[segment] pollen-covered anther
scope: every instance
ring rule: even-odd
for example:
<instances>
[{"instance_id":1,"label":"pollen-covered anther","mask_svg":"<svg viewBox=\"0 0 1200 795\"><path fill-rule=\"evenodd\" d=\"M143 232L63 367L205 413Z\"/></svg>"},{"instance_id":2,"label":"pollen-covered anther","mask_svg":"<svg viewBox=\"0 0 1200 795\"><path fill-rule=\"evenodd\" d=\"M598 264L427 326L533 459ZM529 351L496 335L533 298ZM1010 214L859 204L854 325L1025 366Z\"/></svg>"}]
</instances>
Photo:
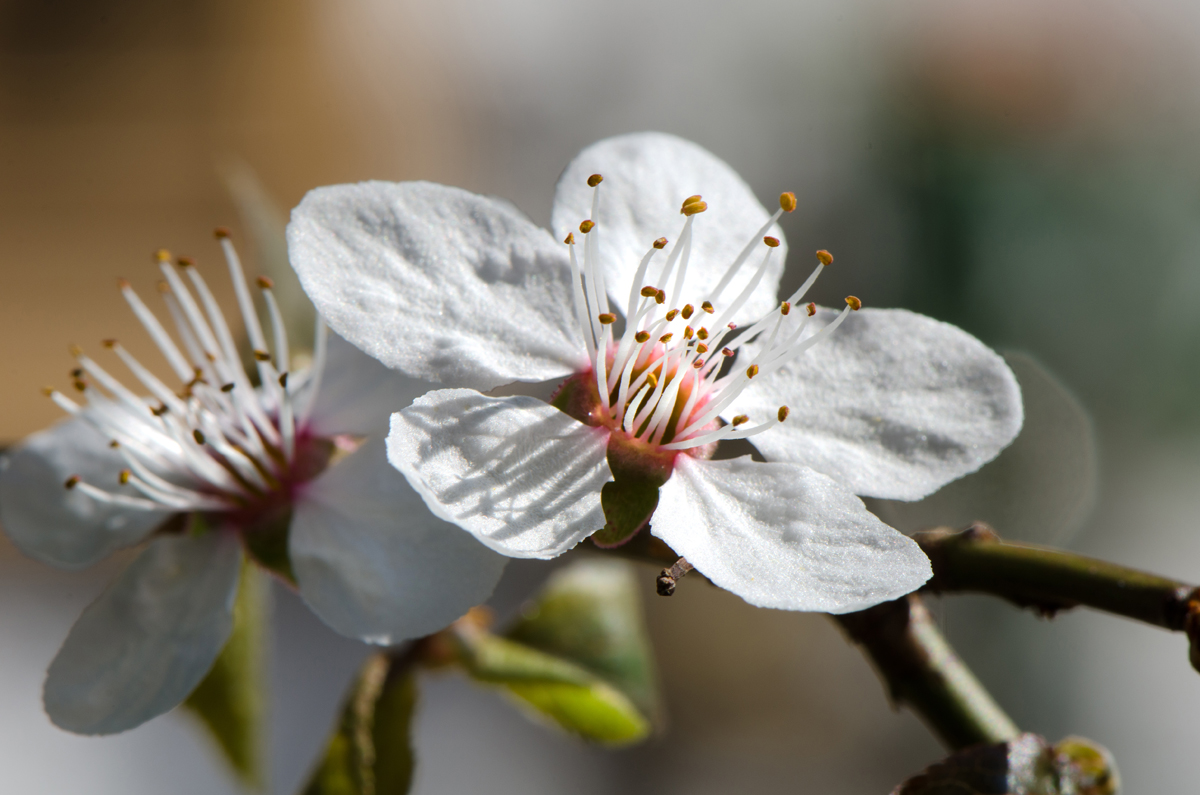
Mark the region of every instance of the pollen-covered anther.
<instances>
[{"instance_id":1,"label":"pollen-covered anther","mask_svg":"<svg viewBox=\"0 0 1200 795\"><path fill-rule=\"evenodd\" d=\"M689 320L694 313L694 308L691 304L687 304L681 309L681 314L684 320Z\"/></svg>"},{"instance_id":2,"label":"pollen-covered anther","mask_svg":"<svg viewBox=\"0 0 1200 795\"><path fill-rule=\"evenodd\" d=\"M588 186L594 188L600 184L603 180L602 175L598 174L592 174L587 180Z\"/></svg>"},{"instance_id":3,"label":"pollen-covered anther","mask_svg":"<svg viewBox=\"0 0 1200 795\"><path fill-rule=\"evenodd\" d=\"M685 339L690 339L694 336L694 332L691 326L687 326L684 330L683 335Z\"/></svg>"},{"instance_id":4,"label":"pollen-covered anther","mask_svg":"<svg viewBox=\"0 0 1200 795\"><path fill-rule=\"evenodd\" d=\"M731 424L735 427L743 424L749 421L749 417L745 414L741 414L736 416L732 419Z\"/></svg>"},{"instance_id":5,"label":"pollen-covered anther","mask_svg":"<svg viewBox=\"0 0 1200 795\"><path fill-rule=\"evenodd\" d=\"M651 389L656 388L658 383L658 377L653 373L649 373L647 376L647 381Z\"/></svg>"},{"instance_id":6,"label":"pollen-covered anther","mask_svg":"<svg viewBox=\"0 0 1200 795\"><path fill-rule=\"evenodd\" d=\"M794 192L782 192L779 198L780 207L784 212L791 213L796 209L797 204L797 200Z\"/></svg>"},{"instance_id":7,"label":"pollen-covered anther","mask_svg":"<svg viewBox=\"0 0 1200 795\"><path fill-rule=\"evenodd\" d=\"M126 290L131 288L131 283L128 279L124 278L118 278L117 280L118 288L121 290Z\"/></svg>"},{"instance_id":8,"label":"pollen-covered anther","mask_svg":"<svg viewBox=\"0 0 1200 795\"><path fill-rule=\"evenodd\" d=\"M816 257L821 264L825 266L832 264L834 257L826 250L818 250L816 253Z\"/></svg>"},{"instance_id":9,"label":"pollen-covered anther","mask_svg":"<svg viewBox=\"0 0 1200 795\"><path fill-rule=\"evenodd\" d=\"M788 406L780 406L777 413L777 418L780 423L784 422L787 418L790 412Z\"/></svg>"},{"instance_id":10,"label":"pollen-covered anther","mask_svg":"<svg viewBox=\"0 0 1200 795\"><path fill-rule=\"evenodd\" d=\"M853 296L847 296L845 300L847 305L853 310L857 311L861 309L862 303L857 297Z\"/></svg>"},{"instance_id":11,"label":"pollen-covered anther","mask_svg":"<svg viewBox=\"0 0 1200 795\"><path fill-rule=\"evenodd\" d=\"M132 475L131 469L126 468L121 470L119 474L118 481L121 485L127 485Z\"/></svg>"},{"instance_id":12,"label":"pollen-covered anther","mask_svg":"<svg viewBox=\"0 0 1200 795\"><path fill-rule=\"evenodd\" d=\"M176 263L178 266L185 269L191 267L195 265L194 259L188 256L182 256L176 259Z\"/></svg>"},{"instance_id":13,"label":"pollen-covered anther","mask_svg":"<svg viewBox=\"0 0 1200 795\"><path fill-rule=\"evenodd\" d=\"M109 338L102 340L102 345L107 349L114 349L118 343L116 339Z\"/></svg>"},{"instance_id":14,"label":"pollen-covered anther","mask_svg":"<svg viewBox=\"0 0 1200 795\"><path fill-rule=\"evenodd\" d=\"M586 235L595 227L595 223L590 220L584 220L579 227L580 232Z\"/></svg>"},{"instance_id":15,"label":"pollen-covered anther","mask_svg":"<svg viewBox=\"0 0 1200 795\"><path fill-rule=\"evenodd\" d=\"M692 363L693 368L698 370L703 368L705 364L704 360L697 358Z\"/></svg>"},{"instance_id":16,"label":"pollen-covered anther","mask_svg":"<svg viewBox=\"0 0 1200 795\"><path fill-rule=\"evenodd\" d=\"M707 353L709 349L708 346L702 343L698 343L696 346L696 351L701 354Z\"/></svg>"},{"instance_id":17,"label":"pollen-covered anther","mask_svg":"<svg viewBox=\"0 0 1200 795\"><path fill-rule=\"evenodd\" d=\"M710 301L704 301L701 305L701 309L707 313L712 314L715 312L713 305Z\"/></svg>"},{"instance_id":18,"label":"pollen-covered anther","mask_svg":"<svg viewBox=\"0 0 1200 795\"><path fill-rule=\"evenodd\" d=\"M791 310L791 303L786 301L782 303L780 308L781 314L785 316L789 314Z\"/></svg>"},{"instance_id":19,"label":"pollen-covered anther","mask_svg":"<svg viewBox=\"0 0 1200 795\"><path fill-rule=\"evenodd\" d=\"M655 299L657 303L661 305L666 303L666 294L664 290L658 289L655 295Z\"/></svg>"},{"instance_id":20,"label":"pollen-covered anther","mask_svg":"<svg viewBox=\"0 0 1200 795\"><path fill-rule=\"evenodd\" d=\"M274 287L273 280L266 276L262 276L258 276L256 281L258 286L262 289L271 289Z\"/></svg>"},{"instance_id":21,"label":"pollen-covered anther","mask_svg":"<svg viewBox=\"0 0 1200 795\"><path fill-rule=\"evenodd\" d=\"M220 391L227 393L232 392L236 385L233 381L229 383L224 384L220 387Z\"/></svg>"},{"instance_id":22,"label":"pollen-covered anther","mask_svg":"<svg viewBox=\"0 0 1200 795\"><path fill-rule=\"evenodd\" d=\"M83 379L77 379L73 382L73 386L75 390L81 393L86 392L87 388L87 384Z\"/></svg>"},{"instance_id":23,"label":"pollen-covered anther","mask_svg":"<svg viewBox=\"0 0 1200 795\"><path fill-rule=\"evenodd\" d=\"M674 320L679 313L679 309L673 309L666 312L665 318L668 322Z\"/></svg>"},{"instance_id":24,"label":"pollen-covered anther","mask_svg":"<svg viewBox=\"0 0 1200 795\"><path fill-rule=\"evenodd\" d=\"M653 246L656 249L660 250L664 248L668 244L668 240L664 237L660 237L654 241Z\"/></svg>"},{"instance_id":25,"label":"pollen-covered anther","mask_svg":"<svg viewBox=\"0 0 1200 795\"><path fill-rule=\"evenodd\" d=\"M81 478L76 475L71 475L64 483L64 487L68 490L72 489L81 482Z\"/></svg>"},{"instance_id":26,"label":"pollen-covered anther","mask_svg":"<svg viewBox=\"0 0 1200 795\"><path fill-rule=\"evenodd\" d=\"M706 340L709 336L708 330L704 327L700 327L696 333L697 338L701 340Z\"/></svg>"},{"instance_id":27,"label":"pollen-covered anther","mask_svg":"<svg viewBox=\"0 0 1200 795\"><path fill-rule=\"evenodd\" d=\"M270 353L264 350L254 350L253 354L255 359L258 361L270 361L271 357Z\"/></svg>"},{"instance_id":28,"label":"pollen-covered anther","mask_svg":"<svg viewBox=\"0 0 1200 795\"><path fill-rule=\"evenodd\" d=\"M156 262L170 262L172 257L170 252L166 249L158 249L154 254L154 258Z\"/></svg>"},{"instance_id":29,"label":"pollen-covered anther","mask_svg":"<svg viewBox=\"0 0 1200 795\"><path fill-rule=\"evenodd\" d=\"M573 233L569 233L566 237L563 242L568 245L574 245L575 242Z\"/></svg>"},{"instance_id":30,"label":"pollen-covered anther","mask_svg":"<svg viewBox=\"0 0 1200 795\"><path fill-rule=\"evenodd\" d=\"M204 445L206 441L206 436L198 429L193 430L193 437L197 444Z\"/></svg>"},{"instance_id":31,"label":"pollen-covered anther","mask_svg":"<svg viewBox=\"0 0 1200 795\"><path fill-rule=\"evenodd\" d=\"M806 305L806 312L809 317L814 316L816 312L816 307L815 303L810 302L810 303Z\"/></svg>"},{"instance_id":32,"label":"pollen-covered anther","mask_svg":"<svg viewBox=\"0 0 1200 795\"><path fill-rule=\"evenodd\" d=\"M686 216L690 216L704 212L707 208L707 203L703 201L701 195L694 195L687 198L683 203L680 212Z\"/></svg>"},{"instance_id":33,"label":"pollen-covered anther","mask_svg":"<svg viewBox=\"0 0 1200 795\"><path fill-rule=\"evenodd\" d=\"M610 325L615 323L616 315L612 313L600 313L597 318L602 325Z\"/></svg>"},{"instance_id":34,"label":"pollen-covered anther","mask_svg":"<svg viewBox=\"0 0 1200 795\"><path fill-rule=\"evenodd\" d=\"M754 378L758 374L759 370L759 366L757 364L753 364L748 367L746 372L747 378Z\"/></svg>"},{"instance_id":35,"label":"pollen-covered anther","mask_svg":"<svg viewBox=\"0 0 1200 795\"><path fill-rule=\"evenodd\" d=\"M659 338L659 342L665 344L670 342L673 337L673 333L666 333Z\"/></svg>"},{"instance_id":36,"label":"pollen-covered anther","mask_svg":"<svg viewBox=\"0 0 1200 795\"><path fill-rule=\"evenodd\" d=\"M636 333L634 338L637 343L644 343L650 340L651 336L648 332L643 330Z\"/></svg>"},{"instance_id":37,"label":"pollen-covered anther","mask_svg":"<svg viewBox=\"0 0 1200 795\"><path fill-rule=\"evenodd\" d=\"M765 236L762 241L769 247L778 247L780 243L779 239L771 236Z\"/></svg>"},{"instance_id":38,"label":"pollen-covered anther","mask_svg":"<svg viewBox=\"0 0 1200 795\"><path fill-rule=\"evenodd\" d=\"M231 231L226 227L218 227L214 229L214 237L219 240L222 239L226 239L231 237Z\"/></svg>"},{"instance_id":39,"label":"pollen-covered anther","mask_svg":"<svg viewBox=\"0 0 1200 795\"><path fill-rule=\"evenodd\" d=\"M722 348L722 354L726 357L732 357L735 355L735 351L728 347Z\"/></svg>"},{"instance_id":40,"label":"pollen-covered anther","mask_svg":"<svg viewBox=\"0 0 1200 795\"><path fill-rule=\"evenodd\" d=\"M640 294L643 297L655 297L659 293L659 289L650 285L642 287Z\"/></svg>"},{"instance_id":41,"label":"pollen-covered anther","mask_svg":"<svg viewBox=\"0 0 1200 795\"><path fill-rule=\"evenodd\" d=\"M111 440L109 443L109 447L115 449L119 448L120 447L120 443L116 440Z\"/></svg>"},{"instance_id":42,"label":"pollen-covered anther","mask_svg":"<svg viewBox=\"0 0 1200 795\"><path fill-rule=\"evenodd\" d=\"M46 397L52 397L56 391L55 387L50 386L46 386L41 389L42 394Z\"/></svg>"}]
</instances>

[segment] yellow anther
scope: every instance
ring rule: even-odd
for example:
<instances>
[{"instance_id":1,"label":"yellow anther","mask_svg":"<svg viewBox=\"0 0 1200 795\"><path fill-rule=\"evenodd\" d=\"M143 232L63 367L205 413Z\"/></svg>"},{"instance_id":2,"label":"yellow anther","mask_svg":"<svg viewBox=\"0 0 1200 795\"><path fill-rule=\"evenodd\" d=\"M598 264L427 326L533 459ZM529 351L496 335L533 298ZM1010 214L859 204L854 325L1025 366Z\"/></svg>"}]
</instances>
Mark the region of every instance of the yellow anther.
<instances>
[{"instance_id":1,"label":"yellow anther","mask_svg":"<svg viewBox=\"0 0 1200 795\"><path fill-rule=\"evenodd\" d=\"M776 238L771 236L764 236L763 241L767 246L772 248L780 246L780 241Z\"/></svg>"},{"instance_id":2,"label":"yellow anther","mask_svg":"<svg viewBox=\"0 0 1200 795\"><path fill-rule=\"evenodd\" d=\"M667 321L673 321L680 311L677 309L672 309L667 312L665 316Z\"/></svg>"},{"instance_id":3,"label":"yellow anther","mask_svg":"<svg viewBox=\"0 0 1200 795\"><path fill-rule=\"evenodd\" d=\"M789 191L781 194L779 198L780 207L785 212L791 213L796 209L797 203L796 197L794 193Z\"/></svg>"},{"instance_id":4,"label":"yellow anther","mask_svg":"<svg viewBox=\"0 0 1200 795\"><path fill-rule=\"evenodd\" d=\"M815 303L810 302L810 303L806 305L806 311L808 316L814 316L816 312L816 307Z\"/></svg>"},{"instance_id":5,"label":"yellow anther","mask_svg":"<svg viewBox=\"0 0 1200 795\"><path fill-rule=\"evenodd\" d=\"M861 302L857 297L853 296L847 296L845 300L847 304L854 311L858 311L862 306Z\"/></svg>"},{"instance_id":6,"label":"yellow anther","mask_svg":"<svg viewBox=\"0 0 1200 795\"><path fill-rule=\"evenodd\" d=\"M569 233L566 237L563 242L568 245L573 245L575 242L574 238L573 233Z\"/></svg>"},{"instance_id":7,"label":"yellow anther","mask_svg":"<svg viewBox=\"0 0 1200 795\"><path fill-rule=\"evenodd\" d=\"M611 313L602 313L598 315L599 322L603 325L610 325L614 323L616 318L615 314Z\"/></svg>"},{"instance_id":8,"label":"yellow anther","mask_svg":"<svg viewBox=\"0 0 1200 795\"><path fill-rule=\"evenodd\" d=\"M645 286L640 290L640 295L644 297L654 297L659 293L658 288L651 286Z\"/></svg>"},{"instance_id":9,"label":"yellow anther","mask_svg":"<svg viewBox=\"0 0 1200 795\"><path fill-rule=\"evenodd\" d=\"M269 352L262 350L254 350L253 352L254 358L258 361L269 361L271 357Z\"/></svg>"},{"instance_id":10,"label":"yellow anther","mask_svg":"<svg viewBox=\"0 0 1200 795\"><path fill-rule=\"evenodd\" d=\"M696 351L701 354L705 353L709 350L708 346L702 343L698 343L696 347Z\"/></svg>"},{"instance_id":11,"label":"yellow anther","mask_svg":"<svg viewBox=\"0 0 1200 795\"><path fill-rule=\"evenodd\" d=\"M699 196L694 196L685 201L681 209L681 214L690 216L701 213L707 210L707 203L701 200Z\"/></svg>"},{"instance_id":12,"label":"yellow anther","mask_svg":"<svg viewBox=\"0 0 1200 795\"><path fill-rule=\"evenodd\" d=\"M667 245L668 241L665 237L660 237L654 241L653 246L656 249L661 250Z\"/></svg>"},{"instance_id":13,"label":"yellow anther","mask_svg":"<svg viewBox=\"0 0 1200 795\"><path fill-rule=\"evenodd\" d=\"M746 374L748 378L753 378L758 374L759 370L759 366L756 364L752 364L747 368Z\"/></svg>"},{"instance_id":14,"label":"yellow anther","mask_svg":"<svg viewBox=\"0 0 1200 795\"><path fill-rule=\"evenodd\" d=\"M833 261L833 256L826 250L818 250L816 253L816 257L822 265L829 266Z\"/></svg>"},{"instance_id":15,"label":"yellow anther","mask_svg":"<svg viewBox=\"0 0 1200 795\"><path fill-rule=\"evenodd\" d=\"M791 307L790 302L782 302L780 310L782 315L786 316L790 313Z\"/></svg>"},{"instance_id":16,"label":"yellow anther","mask_svg":"<svg viewBox=\"0 0 1200 795\"><path fill-rule=\"evenodd\" d=\"M706 340L709 335L708 331L704 326L697 330L697 337L701 340Z\"/></svg>"},{"instance_id":17,"label":"yellow anther","mask_svg":"<svg viewBox=\"0 0 1200 795\"><path fill-rule=\"evenodd\" d=\"M784 422L789 415L789 410L787 406L780 406L777 413L777 418L780 423Z\"/></svg>"},{"instance_id":18,"label":"yellow anther","mask_svg":"<svg viewBox=\"0 0 1200 795\"><path fill-rule=\"evenodd\" d=\"M713 306L710 301L704 301L701 306L701 309L707 313L711 314L715 311Z\"/></svg>"},{"instance_id":19,"label":"yellow anther","mask_svg":"<svg viewBox=\"0 0 1200 795\"><path fill-rule=\"evenodd\" d=\"M600 184L603 180L602 175L598 174L592 174L587 181L588 186L593 188Z\"/></svg>"},{"instance_id":20,"label":"yellow anther","mask_svg":"<svg viewBox=\"0 0 1200 795\"><path fill-rule=\"evenodd\" d=\"M684 320L688 320L693 315L694 311L694 307L690 304L686 304L683 308L681 313Z\"/></svg>"},{"instance_id":21,"label":"yellow anther","mask_svg":"<svg viewBox=\"0 0 1200 795\"><path fill-rule=\"evenodd\" d=\"M673 337L673 333L666 333L659 338L659 343L669 343Z\"/></svg>"},{"instance_id":22,"label":"yellow anther","mask_svg":"<svg viewBox=\"0 0 1200 795\"><path fill-rule=\"evenodd\" d=\"M73 386L78 392L83 393L87 391L87 385L85 381L81 380L76 380L73 382Z\"/></svg>"},{"instance_id":23,"label":"yellow anther","mask_svg":"<svg viewBox=\"0 0 1200 795\"><path fill-rule=\"evenodd\" d=\"M590 232L595 226L594 222L590 220L585 220L580 224L579 229L581 233L586 234Z\"/></svg>"},{"instance_id":24,"label":"yellow anther","mask_svg":"<svg viewBox=\"0 0 1200 795\"><path fill-rule=\"evenodd\" d=\"M118 340L109 338L109 339L102 340L102 345L107 349L114 349L118 344Z\"/></svg>"},{"instance_id":25,"label":"yellow anther","mask_svg":"<svg viewBox=\"0 0 1200 795\"><path fill-rule=\"evenodd\" d=\"M179 267L184 268L188 268L194 266L194 259L190 257L186 256L182 256L176 259L176 263Z\"/></svg>"},{"instance_id":26,"label":"yellow anther","mask_svg":"<svg viewBox=\"0 0 1200 795\"><path fill-rule=\"evenodd\" d=\"M84 353L83 349L78 345L73 344L69 346L69 353L74 357L81 357Z\"/></svg>"},{"instance_id":27,"label":"yellow anther","mask_svg":"<svg viewBox=\"0 0 1200 795\"><path fill-rule=\"evenodd\" d=\"M165 249L159 249L155 252L154 257L155 261L160 262L168 262L172 259L170 252Z\"/></svg>"},{"instance_id":28,"label":"yellow anther","mask_svg":"<svg viewBox=\"0 0 1200 795\"><path fill-rule=\"evenodd\" d=\"M193 437L196 442L201 445L205 444L206 439L204 434L198 429L193 431Z\"/></svg>"},{"instance_id":29,"label":"yellow anther","mask_svg":"<svg viewBox=\"0 0 1200 795\"><path fill-rule=\"evenodd\" d=\"M636 342L640 343L644 343L650 340L650 336L649 332L643 330L636 333L634 338Z\"/></svg>"},{"instance_id":30,"label":"yellow anther","mask_svg":"<svg viewBox=\"0 0 1200 795\"><path fill-rule=\"evenodd\" d=\"M745 414L741 414L734 417L731 423L734 427L741 425L749 421L749 417Z\"/></svg>"},{"instance_id":31,"label":"yellow anther","mask_svg":"<svg viewBox=\"0 0 1200 795\"><path fill-rule=\"evenodd\" d=\"M269 277L263 276L257 276L257 284L260 288L265 290L273 288L273 281Z\"/></svg>"},{"instance_id":32,"label":"yellow anther","mask_svg":"<svg viewBox=\"0 0 1200 795\"><path fill-rule=\"evenodd\" d=\"M118 480L121 485L124 485L128 483L132 475L131 470L127 469L122 469L119 474Z\"/></svg>"},{"instance_id":33,"label":"yellow anther","mask_svg":"<svg viewBox=\"0 0 1200 795\"><path fill-rule=\"evenodd\" d=\"M69 490L74 488L82 480L78 475L73 475L64 482L64 487Z\"/></svg>"},{"instance_id":34,"label":"yellow anther","mask_svg":"<svg viewBox=\"0 0 1200 795\"><path fill-rule=\"evenodd\" d=\"M119 448L120 447L120 443L116 440L111 440L109 443L109 447L115 449Z\"/></svg>"},{"instance_id":35,"label":"yellow anther","mask_svg":"<svg viewBox=\"0 0 1200 795\"><path fill-rule=\"evenodd\" d=\"M687 326L684 330L683 335L685 339L690 339L694 336L694 332L691 326Z\"/></svg>"},{"instance_id":36,"label":"yellow anther","mask_svg":"<svg viewBox=\"0 0 1200 795\"><path fill-rule=\"evenodd\" d=\"M652 389L656 388L658 383L658 377L652 373L647 375L647 380L650 387Z\"/></svg>"},{"instance_id":37,"label":"yellow anther","mask_svg":"<svg viewBox=\"0 0 1200 795\"><path fill-rule=\"evenodd\" d=\"M700 359L694 359L692 366L697 370L701 369L705 364L704 360Z\"/></svg>"},{"instance_id":38,"label":"yellow anther","mask_svg":"<svg viewBox=\"0 0 1200 795\"><path fill-rule=\"evenodd\" d=\"M655 299L657 303L661 305L665 303L666 295L664 290L660 289L655 293Z\"/></svg>"},{"instance_id":39,"label":"yellow anther","mask_svg":"<svg viewBox=\"0 0 1200 795\"><path fill-rule=\"evenodd\" d=\"M50 386L46 386L41 389L42 394L46 397L52 397L56 391L55 387Z\"/></svg>"},{"instance_id":40,"label":"yellow anther","mask_svg":"<svg viewBox=\"0 0 1200 795\"><path fill-rule=\"evenodd\" d=\"M226 227L218 227L214 229L214 237L217 239L226 239L231 237L231 231Z\"/></svg>"}]
</instances>

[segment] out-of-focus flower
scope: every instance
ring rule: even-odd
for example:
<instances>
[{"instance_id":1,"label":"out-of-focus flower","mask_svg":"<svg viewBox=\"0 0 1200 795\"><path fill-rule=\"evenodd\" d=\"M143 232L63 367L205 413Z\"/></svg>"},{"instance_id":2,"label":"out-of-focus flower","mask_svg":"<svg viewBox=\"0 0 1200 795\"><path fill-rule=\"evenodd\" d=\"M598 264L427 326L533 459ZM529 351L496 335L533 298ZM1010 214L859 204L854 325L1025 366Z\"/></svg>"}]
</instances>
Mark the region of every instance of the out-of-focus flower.
<instances>
[{"instance_id":1,"label":"out-of-focus flower","mask_svg":"<svg viewBox=\"0 0 1200 795\"><path fill-rule=\"evenodd\" d=\"M72 376L82 403L52 389L46 393L72 417L27 439L0 462L0 521L20 550L49 565L72 569L90 565L119 549L150 539L148 545L78 620L49 669L43 695L48 715L61 727L81 733L104 734L129 729L179 704L200 683L229 637L243 554L298 586L301 596L327 624L343 634L383 644L436 631L491 594L505 561L456 528L430 515L406 481L386 465L383 432L388 414L427 387L386 368L321 327L311 368L291 374L287 338L269 280L258 280L272 320L274 351L269 349L236 253L225 232L218 230L262 385L253 386L243 367L231 328L198 270L185 258L174 269L165 251L157 256L165 280L160 284L177 336L173 337L124 280L120 290L183 386L172 390L115 340L104 343L123 361L150 398L131 390L80 349Z\"/></svg>"},{"instance_id":2,"label":"out-of-focus flower","mask_svg":"<svg viewBox=\"0 0 1200 795\"><path fill-rule=\"evenodd\" d=\"M798 303L832 257L818 251L819 265L799 291L780 304L774 296L786 248L774 227L781 213L796 207L793 194L781 195L779 212L770 216L729 166L695 144L659 133L602 140L579 155L560 177L552 221L562 246L504 202L429 183L366 183L313 190L293 213L288 248L306 290L335 330L382 362L413 376L460 388L432 392L393 416L388 455L436 514L463 527L496 551L515 557L553 558L592 534L601 545L620 544L646 525L708 578L757 606L833 612L855 611L913 590L929 577L929 562L914 544L869 513L854 493L913 500L982 465L1012 440L1022 423L1019 388L1002 358L954 326L900 310L862 310L853 296L839 314ZM515 381L565 379L549 405L527 397L489 398L477 392ZM769 461L711 459L717 442L750 438Z\"/></svg>"}]
</instances>

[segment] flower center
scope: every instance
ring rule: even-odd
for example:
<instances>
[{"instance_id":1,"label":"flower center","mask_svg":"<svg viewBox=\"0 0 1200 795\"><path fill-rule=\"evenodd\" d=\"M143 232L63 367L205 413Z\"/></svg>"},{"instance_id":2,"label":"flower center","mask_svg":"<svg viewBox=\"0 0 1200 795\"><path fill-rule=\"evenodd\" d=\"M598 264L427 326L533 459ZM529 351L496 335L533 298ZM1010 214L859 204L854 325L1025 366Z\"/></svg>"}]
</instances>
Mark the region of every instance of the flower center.
<instances>
[{"instance_id":1,"label":"flower center","mask_svg":"<svg viewBox=\"0 0 1200 795\"><path fill-rule=\"evenodd\" d=\"M778 370L833 332L860 303L853 295L837 318L817 331L808 326L817 309L813 303L792 311L833 258L825 251L817 252L818 266L788 301L736 334L732 318L748 302L769 269L780 240L767 234L782 215L796 208L794 193L781 194L780 208L749 241L715 287L695 303L680 303L685 289L696 217L708 209L699 194L685 199L680 211L685 218L680 234L670 249L666 237L655 240L639 264L629 294L629 313L620 336L615 333L618 318L610 308L598 254L600 174L587 180L593 189L592 218L579 224L584 240L580 257L573 232L566 237L572 267L576 315L587 347L590 369L567 380L556 396L553 404L585 423L607 427L649 455L699 453L720 441L747 438L766 431L788 418L788 407L782 405L773 417L756 419L740 414L722 427L718 418L754 380ZM748 281L737 295L724 302L726 290L761 245L762 255ZM752 357L732 367L733 358L746 343L754 343Z\"/></svg>"},{"instance_id":2,"label":"flower center","mask_svg":"<svg viewBox=\"0 0 1200 795\"><path fill-rule=\"evenodd\" d=\"M225 229L215 233L222 246L261 383L256 389L245 372L231 329L209 288L189 258L180 258L175 269L166 250L155 255L165 279L159 286L182 348L124 279L119 282L122 294L183 385L174 391L115 340L104 341L152 398L141 397L78 348L71 347L79 366L73 372L74 386L86 401L83 406L55 389L45 393L67 412L83 420L108 439L126 463L109 484L89 483L74 475L64 484L99 501L133 509L242 514L236 525L247 527L257 517L287 505L296 486L314 477L327 466L334 443L305 433L307 407L312 406L325 349L320 335L313 368L289 380L289 351L283 320L268 278L258 280L271 319L275 354L269 350L236 252ZM296 394L303 393L301 415L297 417Z\"/></svg>"}]
</instances>

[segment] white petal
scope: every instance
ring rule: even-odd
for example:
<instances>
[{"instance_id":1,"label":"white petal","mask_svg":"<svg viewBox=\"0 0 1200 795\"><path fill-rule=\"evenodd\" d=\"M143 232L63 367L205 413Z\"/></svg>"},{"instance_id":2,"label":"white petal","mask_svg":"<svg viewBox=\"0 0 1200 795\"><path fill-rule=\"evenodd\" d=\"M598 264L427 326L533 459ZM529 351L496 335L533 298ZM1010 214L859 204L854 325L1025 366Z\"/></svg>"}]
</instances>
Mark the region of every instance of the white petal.
<instances>
[{"instance_id":1,"label":"white petal","mask_svg":"<svg viewBox=\"0 0 1200 795\"><path fill-rule=\"evenodd\" d=\"M781 370L755 380L730 409L754 418L774 414L782 404L790 408L786 423L754 438L752 442L768 460L800 463L829 475L859 495L904 500L917 500L990 461L1015 438L1022 425L1023 413L1019 384L1001 357L974 337L952 325L901 309L864 309L852 314L830 337ZM828 322L834 315L833 310L821 309L816 319Z\"/></svg>"},{"instance_id":2,"label":"white petal","mask_svg":"<svg viewBox=\"0 0 1200 795\"><path fill-rule=\"evenodd\" d=\"M199 537L184 535L163 537L152 542L80 616L48 670L44 690L44 705L53 722L62 728L82 734L111 734L131 729L181 703L204 678L229 637L242 557L236 535L213 532Z\"/></svg>"},{"instance_id":3,"label":"white petal","mask_svg":"<svg viewBox=\"0 0 1200 795\"><path fill-rule=\"evenodd\" d=\"M612 477L606 460L607 430L588 427L548 404L528 397L489 398L469 390L441 390L427 394L393 417L388 443L388 458L405 476L435 514L462 527L492 549L511 557L552 559L605 525L600 502L600 490Z\"/></svg>"},{"instance_id":4,"label":"white petal","mask_svg":"<svg viewBox=\"0 0 1200 795\"><path fill-rule=\"evenodd\" d=\"M305 289L331 328L363 351L410 376L450 385L486 389L516 381L541 381L564 376L578 369L586 357L574 316L567 250L506 203L437 184L368 182L319 188L310 192L293 212L288 229L289 255Z\"/></svg>"},{"instance_id":5,"label":"white petal","mask_svg":"<svg viewBox=\"0 0 1200 795\"><path fill-rule=\"evenodd\" d=\"M794 610L842 613L864 609L915 590L931 576L930 562L914 542L881 522L859 500L828 477L798 465L755 462L749 457L718 461L701 461L682 454L669 481L661 488L660 501L651 522L651 530L713 582L757 606Z\"/></svg>"},{"instance_id":6,"label":"white petal","mask_svg":"<svg viewBox=\"0 0 1200 795\"><path fill-rule=\"evenodd\" d=\"M0 523L17 547L32 558L57 567L72 569L89 566L119 549L137 543L171 514L132 510L98 502L79 491L65 489L64 482L74 474L91 484L107 490L117 488L119 473L127 464L102 436L82 419L68 419L29 437L0 460Z\"/></svg>"},{"instance_id":7,"label":"white petal","mask_svg":"<svg viewBox=\"0 0 1200 795\"><path fill-rule=\"evenodd\" d=\"M647 132L607 138L586 148L567 166L557 185L551 224L557 240L563 238L585 219L596 221L600 255L611 300L624 312L637 266L656 238L665 237L674 243L685 221L679 210L684 199L699 193L709 205L707 211L695 217L692 250L682 299L697 304L706 299L749 241L758 241L759 230L770 216L747 185L730 166L697 144L669 134ZM770 234L781 241L771 266L751 298L734 319L756 319L776 306L776 292L787 250L782 231L776 226ZM751 278L766 250L760 242L717 302L718 309L735 298ZM589 175L602 174L598 218L591 218L592 190L586 183ZM647 272L652 279L665 261L665 252L658 254ZM654 285L669 291L670 285Z\"/></svg>"},{"instance_id":8,"label":"white petal","mask_svg":"<svg viewBox=\"0 0 1200 795\"><path fill-rule=\"evenodd\" d=\"M391 414L409 405L413 399L434 387L429 382L409 377L385 366L336 334L330 333L324 370L320 378L307 429L317 435L351 434L383 436L387 431ZM304 391L313 386L314 378L308 378L300 390L296 401L305 399Z\"/></svg>"},{"instance_id":9,"label":"white petal","mask_svg":"<svg viewBox=\"0 0 1200 795\"><path fill-rule=\"evenodd\" d=\"M323 620L340 633L385 645L438 631L489 597L508 559L489 550L464 531L433 516L400 473L387 463L385 440L379 435L305 487L296 504L290 535L290 555L302 597Z\"/></svg>"}]
</instances>

